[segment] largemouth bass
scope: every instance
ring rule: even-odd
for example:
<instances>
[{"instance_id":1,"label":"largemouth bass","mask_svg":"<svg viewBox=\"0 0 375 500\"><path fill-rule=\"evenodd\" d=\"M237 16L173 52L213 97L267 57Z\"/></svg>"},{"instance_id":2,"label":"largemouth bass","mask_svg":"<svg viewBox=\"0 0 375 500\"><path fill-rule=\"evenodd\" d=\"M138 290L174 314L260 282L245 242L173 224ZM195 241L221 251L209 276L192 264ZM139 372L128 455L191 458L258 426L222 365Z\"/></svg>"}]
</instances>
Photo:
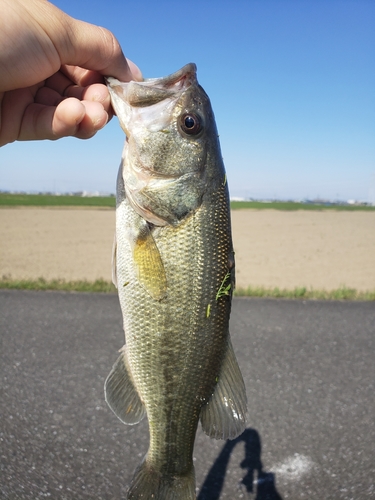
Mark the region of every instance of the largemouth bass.
<instances>
[{"instance_id":1,"label":"largemouth bass","mask_svg":"<svg viewBox=\"0 0 375 500\"><path fill-rule=\"evenodd\" d=\"M245 428L246 390L230 340L228 327L234 283L234 255L231 236L230 212L228 190L215 121L208 96L197 82L195 64L189 64L170 76L138 82L122 83L110 77L107 81L113 105L126 137L117 183L116 238L114 257L114 281L117 286L123 316L126 344L105 383L106 401L117 416L126 424L136 424L147 414L150 434L149 450L134 476L128 492L127 499L182 500L196 499L195 478L192 454L197 426L200 419L204 431L211 437L224 439L237 437Z\"/></svg>"}]
</instances>

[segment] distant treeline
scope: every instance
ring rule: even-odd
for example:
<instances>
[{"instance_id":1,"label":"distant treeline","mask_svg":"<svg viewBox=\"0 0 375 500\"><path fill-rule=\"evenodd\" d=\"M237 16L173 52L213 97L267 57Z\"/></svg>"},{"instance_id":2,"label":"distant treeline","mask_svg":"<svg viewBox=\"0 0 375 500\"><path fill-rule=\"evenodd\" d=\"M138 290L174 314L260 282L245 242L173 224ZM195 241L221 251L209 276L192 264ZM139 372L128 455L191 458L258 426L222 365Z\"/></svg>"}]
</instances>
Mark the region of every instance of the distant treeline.
<instances>
[{"instance_id":1,"label":"distant treeline","mask_svg":"<svg viewBox=\"0 0 375 500\"><path fill-rule=\"evenodd\" d=\"M65 207L69 206L74 207L100 207L115 208L116 201L114 196L88 196L66 195L38 194L20 194L0 193L0 206L13 206ZM375 211L375 206L358 205L336 204L310 203L274 201L269 202L251 201L231 201L231 209L263 209L286 210L326 210L363 211Z\"/></svg>"},{"instance_id":2,"label":"distant treeline","mask_svg":"<svg viewBox=\"0 0 375 500\"><path fill-rule=\"evenodd\" d=\"M334 203L318 203L308 202L308 203L288 201L273 201L269 202L251 201L231 201L231 209L264 209L285 210L289 211L298 210L330 210L353 211L375 211L375 206L363 205L336 204Z\"/></svg>"}]
</instances>

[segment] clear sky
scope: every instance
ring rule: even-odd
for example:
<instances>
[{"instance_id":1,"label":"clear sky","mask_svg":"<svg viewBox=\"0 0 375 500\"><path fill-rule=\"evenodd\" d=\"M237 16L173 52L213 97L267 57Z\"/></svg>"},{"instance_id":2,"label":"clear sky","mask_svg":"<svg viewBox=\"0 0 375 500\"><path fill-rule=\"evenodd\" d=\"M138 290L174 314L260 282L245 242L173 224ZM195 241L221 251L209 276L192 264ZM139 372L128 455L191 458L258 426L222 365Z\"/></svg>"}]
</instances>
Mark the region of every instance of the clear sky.
<instances>
[{"instance_id":1,"label":"clear sky","mask_svg":"<svg viewBox=\"0 0 375 500\"><path fill-rule=\"evenodd\" d=\"M140 66L145 78L169 75L190 61L197 63L199 80L211 99L219 131L231 196L266 198L315 198L375 200L375 0L143 0L55 0L55 4L74 17L106 27L115 33L126 55ZM95 138L85 141L73 139L10 144L0 149L0 190L72 191L83 190L113 193L124 137L115 117Z\"/></svg>"}]
</instances>

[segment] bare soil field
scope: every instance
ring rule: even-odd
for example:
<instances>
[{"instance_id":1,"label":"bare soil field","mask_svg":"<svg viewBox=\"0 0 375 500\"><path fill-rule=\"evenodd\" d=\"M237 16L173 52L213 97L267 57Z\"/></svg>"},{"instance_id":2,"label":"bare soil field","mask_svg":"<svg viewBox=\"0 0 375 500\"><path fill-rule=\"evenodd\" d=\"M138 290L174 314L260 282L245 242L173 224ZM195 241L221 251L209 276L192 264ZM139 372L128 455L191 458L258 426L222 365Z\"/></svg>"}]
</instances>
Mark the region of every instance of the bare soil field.
<instances>
[{"instance_id":1,"label":"bare soil field","mask_svg":"<svg viewBox=\"0 0 375 500\"><path fill-rule=\"evenodd\" d=\"M271 210L234 210L232 214L233 236L236 255L236 278L238 287L261 286L268 288L277 287L291 289L302 286L309 288L331 290L344 286L363 291L375 289L375 212L296 211L286 212ZM111 279L111 258L115 219L115 211L102 209L20 208L2 208L0 212L0 276L7 276L16 279L36 279L40 277L47 279L84 280Z\"/></svg>"}]
</instances>

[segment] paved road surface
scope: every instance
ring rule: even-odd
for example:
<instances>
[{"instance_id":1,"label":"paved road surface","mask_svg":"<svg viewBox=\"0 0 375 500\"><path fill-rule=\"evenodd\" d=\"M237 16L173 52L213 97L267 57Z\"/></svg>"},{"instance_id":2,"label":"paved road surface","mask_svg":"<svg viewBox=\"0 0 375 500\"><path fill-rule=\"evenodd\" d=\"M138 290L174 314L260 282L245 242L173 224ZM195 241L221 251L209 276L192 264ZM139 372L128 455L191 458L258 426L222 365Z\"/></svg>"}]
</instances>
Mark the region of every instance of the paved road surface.
<instances>
[{"instance_id":1,"label":"paved road surface","mask_svg":"<svg viewBox=\"0 0 375 500\"><path fill-rule=\"evenodd\" d=\"M210 440L199 430L194 454L199 492L198 500L239 499L269 500L290 499L375 499L375 406L374 397L375 375L375 303L333 303L275 300L235 299L231 323L233 340L247 387L249 402L249 427L241 437L231 442ZM123 342L120 312L116 295L0 291L0 369L1 383L0 406L0 443L1 449L0 498L14 500L47 498L56 499L123 499L134 468L147 449L148 437L146 422L131 427L122 425L106 406L103 396L103 382Z\"/></svg>"}]
</instances>

